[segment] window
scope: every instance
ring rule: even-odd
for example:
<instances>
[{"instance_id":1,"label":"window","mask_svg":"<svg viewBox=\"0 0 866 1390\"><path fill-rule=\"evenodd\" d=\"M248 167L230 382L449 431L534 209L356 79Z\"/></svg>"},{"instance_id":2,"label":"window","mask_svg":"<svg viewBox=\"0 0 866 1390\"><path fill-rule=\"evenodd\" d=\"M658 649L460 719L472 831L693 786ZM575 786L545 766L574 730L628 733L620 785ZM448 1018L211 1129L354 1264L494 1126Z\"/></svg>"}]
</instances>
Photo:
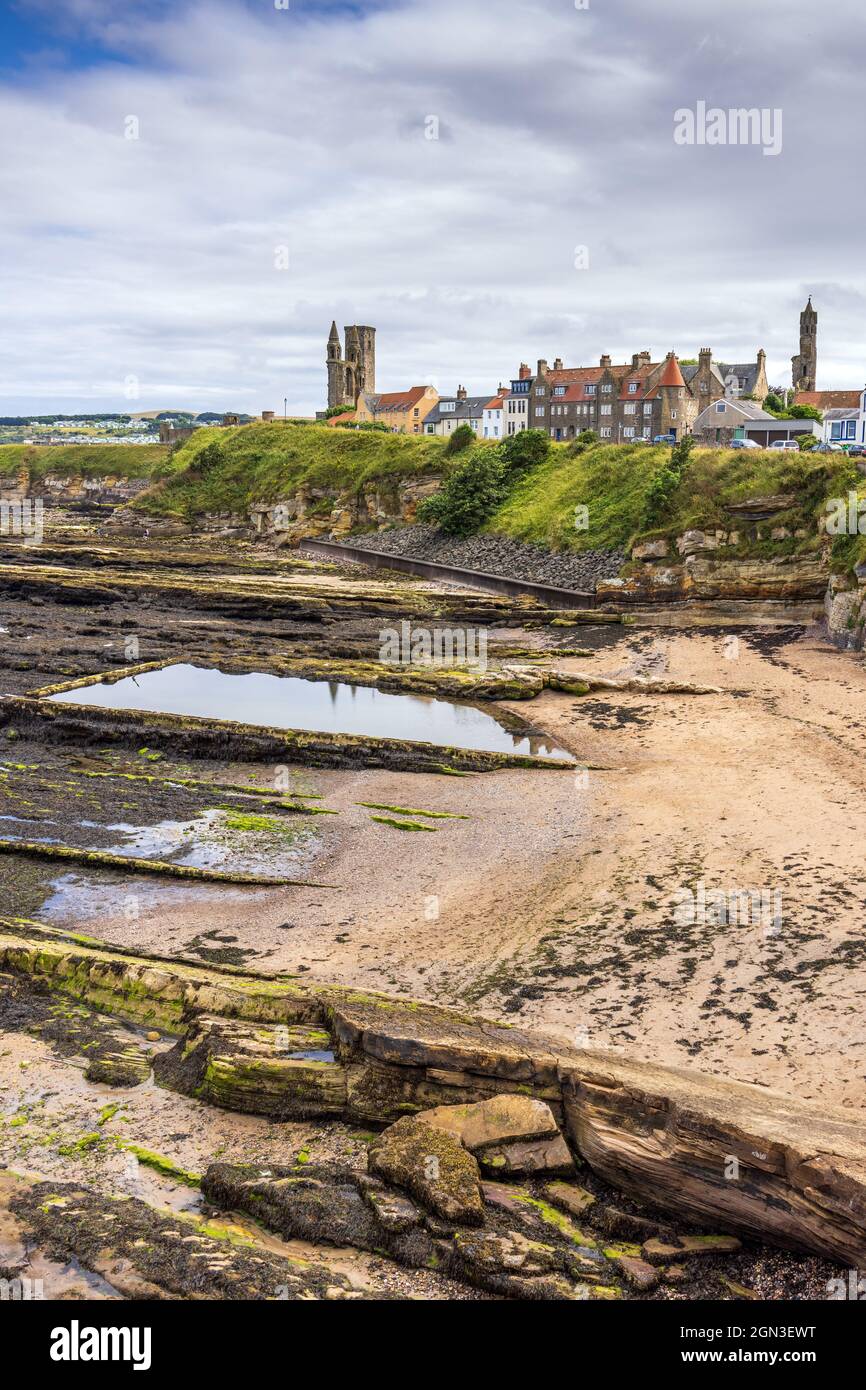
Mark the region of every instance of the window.
<instances>
[{"instance_id":1,"label":"window","mask_svg":"<svg viewBox=\"0 0 866 1390\"><path fill-rule=\"evenodd\" d=\"M602 385L602 392L605 394L610 394L613 388L611 383L606 383Z\"/></svg>"},{"instance_id":2,"label":"window","mask_svg":"<svg viewBox=\"0 0 866 1390\"><path fill-rule=\"evenodd\" d=\"M626 403L624 406L624 414L628 415L632 415L635 413L636 407L634 403Z\"/></svg>"},{"instance_id":3,"label":"window","mask_svg":"<svg viewBox=\"0 0 866 1390\"><path fill-rule=\"evenodd\" d=\"M540 397L545 395L545 389L542 385L541 387L536 387L535 395Z\"/></svg>"},{"instance_id":4,"label":"window","mask_svg":"<svg viewBox=\"0 0 866 1390\"><path fill-rule=\"evenodd\" d=\"M565 394L566 386L557 386L554 390L554 395L561 396Z\"/></svg>"},{"instance_id":5,"label":"window","mask_svg":"<svg viewBox=\"0 0 866 1390\"><path fill-rule=\"evenodd\" d=\"M601 415L611 415L612 411L612 405L608 404L601 404L600 411Z\"/></svg>"},{"instance_id":6,"label":"window","mask_svg":"<svg viewBox=\"0 0 866 1390\"><path fill-rule=\"evenodd\" d=\"M677 412L673 410L671 412L671 419L676 419L677 417Z\"/></svg>"},{"instance_id":7,"label":"window","mask_svg":"<svg viewBox=\"0 0 866 1390\"><path fill-rule=\"evenodd\" d=\"M624 428L623 433L625 437L629 438L634 437L635 433L635 429L632 425Z\"/></svg>"},{"instance_id":8,"label":"window","mask_svg":"<svg viewBox=\"0 0 866 1390\"><path fill-rule=\"evenodd\" d=\"M455 411L456 403L453 401L442 401L440 404L440 408L442 412Z\"/></svg>"},{"instance_id":9,"label":"window","mask_svg":"<svg viewBox=\"0 0 866 1390\"><path fill-rule=\"evenodd\" d=\"M602 427L600 430L600 437L605 438L610 438L612 433L611 427Z\"/></svg>"},{"instance_id":10,"label":"window","mask_svg":"<svg viewBox=\"0 0 866 1390\"><path fill-rule=\"evenodd\" d=\"M831 425L831 440L839 440L841 437L841 422L834 421Z\"/></svg>"},{"instance_id":11,"label":"window","mask_svg":"<svg viewBox=\"0 0 866 1390\"><path fill-rule=\"evenodd\" d=\"M716 402L716 409L717 413L724 413L726 409L726 404L724 400L719 400L721 401Z\"/></svg>"},{"instance_id":12,"label":"window","mask_svg":"<svg viewBox=\"0 0 866 1390\"><path fill-rule=\"evenodd\" d=\"M644 415L651 414L653 408L651 403L644 403L643 408Z\"/></svg>"},{"instance_id":13,"label":"window","mask_svg":"<svg viewBox=\"0 0 866 1390\"><path fill-rule=\"evenodd\" d=\"M636 394L638 389L638 382L630 382L628 385L628 390L630 394Z\"/></svg>"},{"instance_id":14,"label":"window","mask_svg":"<svg viewBox=\"0 0 866 1390\"><path fill-rule=\"evenodd\" d=\"M537 406L535 412L536 418L543 417L545 413L544 406Z\"/></svg>"},{"instance_id":15,"label":"window","mask_svg":"<svg viewBox=\"0 0 866 1390\"><path fill-rule=\"evenodd\" d=\"M856 438L856 422L854 419L845 421L846 431L845 437L850 440Z\"/></svg>"},{"instance_id":16,"label":"window","mask_svg":"<svg viewBox=\"0 0 866 1390\"><path fill-rule=\"evenodd\" d=\"M585 392L587 396L594 396L596 391L595 384L585 384Z\"/></svg>"},{"instance_id":17,"label":"window","mask_svg":"<svg viewBox=\"0 0 866 1390\"><path fill-rule=\"evenodd\" d=\"M651 431L649 427L643 427L643 438L650 438Z\"/></svg>"}]
</instances>

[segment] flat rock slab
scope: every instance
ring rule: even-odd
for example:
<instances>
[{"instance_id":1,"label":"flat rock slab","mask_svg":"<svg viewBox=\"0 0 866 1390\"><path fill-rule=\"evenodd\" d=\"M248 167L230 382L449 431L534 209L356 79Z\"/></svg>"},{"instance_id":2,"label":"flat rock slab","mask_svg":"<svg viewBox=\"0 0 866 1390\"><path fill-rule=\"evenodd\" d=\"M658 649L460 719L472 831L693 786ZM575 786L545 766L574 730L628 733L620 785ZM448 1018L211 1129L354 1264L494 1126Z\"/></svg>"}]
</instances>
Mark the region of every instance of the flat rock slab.
<instances>
[{"instance_id":1,"label":"flat rock slab","mask_svg":"<svg viewBox=\"0 0 866 1390\"><path fill-rule=\"evenodd\" d=\"M575 1183L559 1181L547 1184L544 1190L546 1195L555 1206L575 1217L580 1217L596 1204L597 1199L595 1195Z\"/></svg>"},{"instance_id":2,"label":"flat rock slab","mask_svg":"<svg viewBox=\"0 0 866 1390\"><path fill-rule=\"evenodd\" d=\"M504 1094L475 1104L436 1107L418 1115L426 1124L445 1130L457 1137L468 1150L474 1153L493 1145L506 1145L518 1140L554 1138L560 1134L553 1113L547 1104L529 1096L517 1094Z\"/></svg>"},{"instance_id":3,"label":"flat rock slab","mask_svg":"<svg viewBox=\"0 0 866 1390\"><path fill-rule=\"evenodd\" d=\"M488 1147L478 1153L477 1158L480 1167L486 1174L502 1176L572 1174L575 1168L574 1160L566 1142L561 1135L547 1139L516 1142Z\"/></svg>"},{"instance_id":4,"label":"flat rock slab","mask_svg":"<svg viewBox=\"0 0 866 1390\"><path fill-rule=\"evenodd\" d=\"M642 1254L646 1259L655 1263L663 1263L701 1256L707 1256L734 1253L742 1247L738 1238L724 1235L702 1235L700 1236L683 1236L674 1241L653 1237L642 1245Z\"/></svg>"},{"instance_id":5,"label":"flat rock slab","mask_svg":"<svg viewBox=\"0 0 866 1390\"><path fill-rule=\"evenodd\" d=\"M407 1190L427 1208L446 1220L457 1224L480 1225L484 1219L478 1166L475 1160L452 1134L428 1125L418 1118L407 1116L390 1126L371 1145L368 1152L369 1169L372 1173Z\"/></svg>"}]
</instances>

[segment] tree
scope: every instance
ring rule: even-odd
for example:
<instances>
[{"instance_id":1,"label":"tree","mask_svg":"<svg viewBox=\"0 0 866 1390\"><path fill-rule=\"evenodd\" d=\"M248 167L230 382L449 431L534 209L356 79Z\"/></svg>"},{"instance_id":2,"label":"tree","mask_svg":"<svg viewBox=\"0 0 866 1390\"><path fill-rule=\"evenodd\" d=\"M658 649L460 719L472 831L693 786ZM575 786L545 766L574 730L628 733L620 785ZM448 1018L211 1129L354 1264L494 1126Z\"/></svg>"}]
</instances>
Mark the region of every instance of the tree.
<instances>
[{"instance_id":1,"label":"tree","mask_svg":"<svg viewBox=\"0 0 866 1390\"><path fill-rule=\"evenodd\" d=\"M450 437L445 450L445 456L451 456L460 452L474 443L476 439L475 432L469 424L461 424Z\"/></svg>"}]
</instances>

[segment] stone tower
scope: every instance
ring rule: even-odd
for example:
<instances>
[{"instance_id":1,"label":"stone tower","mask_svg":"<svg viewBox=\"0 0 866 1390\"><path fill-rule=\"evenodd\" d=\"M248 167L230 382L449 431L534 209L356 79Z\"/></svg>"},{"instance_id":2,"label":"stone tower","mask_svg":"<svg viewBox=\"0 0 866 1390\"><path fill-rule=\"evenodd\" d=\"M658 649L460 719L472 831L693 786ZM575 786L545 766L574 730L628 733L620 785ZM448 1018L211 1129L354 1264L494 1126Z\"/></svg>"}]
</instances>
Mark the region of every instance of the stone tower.
<instances>
[{"instance_id":1,"label":"stone tower","mask_svg":"<svg viewBox=\"0 0 866 1390\"><path fill-rule=\"evenodd\" d=\"M350 408L355 407L362 392L375 392L375 329L368 326L354 325L345 327L345 356L343 353L335 321L331 328L327 344L328 406L345 405Z\"/></svg>"},{"instance_id":2,"label":"stone tower","mask_svg":"<svg viewBox=\"0 0 866 1390\"><path fill-rule=\"evenodd\" d=\"M804 390L812 391L816 390L817 368L817 315L810 298L800 317L800 349L798 354L792 358L792 383L795 391Z\"/></svg>"},{"instance_id":3,"label":"stone tower","mask_svg":"<svg viewBox=\"0 0 866 1390\"><path fill-rule=\"evenodd\" d=\"M689 424L686 407L687 389L676 354L672 351L667 354L663 370L657 383L661 405L659 421L660 433L668 434L679 441L687 431Z\"/></svg>"}]
</instances>

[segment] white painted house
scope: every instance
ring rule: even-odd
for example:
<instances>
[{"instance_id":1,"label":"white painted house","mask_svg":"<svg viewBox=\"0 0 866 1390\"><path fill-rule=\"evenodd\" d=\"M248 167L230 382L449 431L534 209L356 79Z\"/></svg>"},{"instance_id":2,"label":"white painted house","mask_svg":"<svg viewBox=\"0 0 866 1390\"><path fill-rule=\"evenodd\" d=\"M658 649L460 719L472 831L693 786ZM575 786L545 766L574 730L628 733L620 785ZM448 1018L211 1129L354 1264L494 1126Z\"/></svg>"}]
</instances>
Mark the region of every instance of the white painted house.
<instances>
[{"instance_id":1,"label":"white painted house","mask_svg":"<svg viewBox=\"0 0 866 1390\"><path fill-rule=\"evenodd\" d=\"M501 391L485 405L483 412L483 435L484 439L498 440L504 437L505 427L504 423L505 405L506 400L510 393L506 390Z\"/></svg>"},{"instance_id":2,"label":"white painted house","mask_svg":"<svg viewBox=\"0 0 866 1390\"><path fill-rule=\"evenodd\" d=\"M859 394L859 401L856 408L845 408L839 407L827 409L823 413L823 442L841 444L866 444L866 388Z\"/></svg>"}]
</instances>

